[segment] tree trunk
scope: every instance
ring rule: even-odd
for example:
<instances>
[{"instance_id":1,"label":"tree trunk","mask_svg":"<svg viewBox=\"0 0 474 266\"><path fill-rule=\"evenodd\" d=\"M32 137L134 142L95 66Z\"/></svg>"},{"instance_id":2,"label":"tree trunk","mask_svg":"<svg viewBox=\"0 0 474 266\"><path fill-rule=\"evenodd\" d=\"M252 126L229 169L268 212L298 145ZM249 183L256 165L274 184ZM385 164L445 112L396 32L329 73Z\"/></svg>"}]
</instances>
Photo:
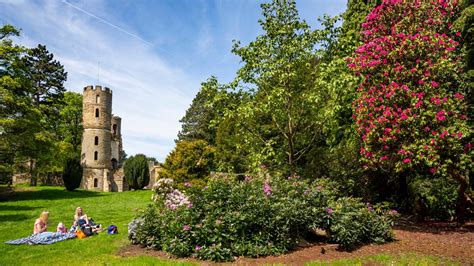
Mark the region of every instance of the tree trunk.
<instances>
[{"instance_id":1,"label":"tree trunk","mask_svg":"<svg viewBox=\"0 0 474 266\"><path fill-rule=\"evenodd\" d=\"M466 193L469 186L469 185L468 181L466 177L461 175L458 171L454 170L450 170L450 175L459 183L458 196L458 205L456 210L456 214L457 222L462 225L463 223L464 225L466 212L468 206L472 207L473 206L473 202L472 200L467 193Z\"/></svg>"},{"instance_id":2,"label":"tree trunk","mask_svg":"<svg viewBox=\"0 0 474 266\"><path fill-rule=\"evenodd\" d=\"M36 175L34 170L35 168L35 160L31 158L29 160L29 167L30 181L30 185L32 186L36 186L37 184L36 179Z\"/></svg>"}]
</instances>

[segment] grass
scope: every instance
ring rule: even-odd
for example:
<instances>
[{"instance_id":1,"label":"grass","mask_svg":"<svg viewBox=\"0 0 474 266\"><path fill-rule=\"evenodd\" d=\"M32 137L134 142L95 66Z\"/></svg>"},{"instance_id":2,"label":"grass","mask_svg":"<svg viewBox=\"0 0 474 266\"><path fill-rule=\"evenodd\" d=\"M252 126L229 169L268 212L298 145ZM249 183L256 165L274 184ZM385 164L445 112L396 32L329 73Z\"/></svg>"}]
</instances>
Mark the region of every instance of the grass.
<instances>
[{"instance_id":1,"label":"grass","mask_svg":"<svg viewBox=\"0 0 474 266\"><path fill-rule=\"evenodd\" d=\"M329 262L319 261L312 262L305 264L308 266L324 266L329 265L334 266L357 265L402 265L419 266L442 265L460 265L460 264L447 259L430 256L416 254L414 253L408 253L397 256L386 254L380 254L376 255L357 258L347 259L342 259L334 260Z\"/></svg>"},{"instance_id":2,"label":"grass","mask_svg":"<svg viewBox=\"0 0 474 266\"><path fill-rule=\"evenodd\" d=\"M144 256L123 258L117 255L119 249L130 244L127 238L127 225L139 211L143 210L150 201L151 191L131 191L120 193L93 192L81 190L73 192L68 192L59 187L32 187L23 186L17 188L14 196L6 201L0 201L0 265L193 265L189 263ZM72 223L75 207L82 206L84 211L98 223L101 223L104 227L113 224L118 226L119 235L108 235L104 233L84 239L74 239L56 243L51 245L9 245L3 243L6 241L28 236L32 233L34 221L44 209L50 212L48 231L55 231L57 223L62 222L68 226ZM459 265L445 259L415 254L403 254L398 256L379 254L374 256L334 260L329 262L319 261L311 262L306 265L432 265ZM0 187L0 195L4 188Z\"/></svg>"},{"instance_id":3,"label":"grass","mask_svg":"<svg viewBox=\"0 0 474 266\"><path fill-rule=\"evenodd\" d=\"M137 257L123 258L116 255L120 248L129 244L127 237L127 225L133 218L135 214L145 207L150 201L151 191L132 191L120 193L114 193L94 192L81 190L72 192L68 192L59 187L20 187L13 197L7 201L0 202L0 243L1 247L0 260L0 265L126 265L176 265L176 261L162 260L150 257ZM67 227L72 224L74 212L78 205L82 207L85 213L92 217L96 223L100 223L105 227L112 224L117 225L119 231L119 235L109 235L105 232L95 236L84 239L74 239L56 243L51 245L8 245L3 242L27 236L32 233L34 221L44 209L50 212L48 231L55 231L58 223L63 222Z\"/></svg>"}]
</instances>

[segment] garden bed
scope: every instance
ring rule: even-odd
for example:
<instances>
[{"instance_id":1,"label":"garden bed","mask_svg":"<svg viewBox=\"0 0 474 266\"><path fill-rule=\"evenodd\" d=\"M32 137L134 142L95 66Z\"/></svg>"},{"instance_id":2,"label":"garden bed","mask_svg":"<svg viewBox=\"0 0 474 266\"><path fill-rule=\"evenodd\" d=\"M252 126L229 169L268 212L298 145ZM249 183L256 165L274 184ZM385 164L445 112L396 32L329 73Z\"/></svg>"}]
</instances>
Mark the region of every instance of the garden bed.
<instances>
[{"instance_id":1,"label":"garden bed","mask_svg":"<svg viewBox=\"0 0 474 266\"><path fill-rule=\"evenodd\" d=\"M279 256L270 256L256 259L248 258L239 258L231 264L268 264L281 263L295 265L302 265L309 262L316 261L326 261L338 259L358 258L383 254L391 255L397 257L401 257L407 254L415 253L424 256L433 256L466 264L474 263L474 221L469 222L461 227L456 227L455 223L436 222L413 223L404 218L394 229L396 241L387 244L379 245L366 245L352 252L338 251L337 244L329 244L318 242L314 242L308 243L287 254ZM160 251L142 248L138 245L130 245L123 248L119 251L119 255L123 257L142 256L151 256L161 258L171 258L167 253ZM202 261L191 259L180 259L178 261L202 263ZM324 248L324 254L321 252Z\"/></svg>"}]
</instances>

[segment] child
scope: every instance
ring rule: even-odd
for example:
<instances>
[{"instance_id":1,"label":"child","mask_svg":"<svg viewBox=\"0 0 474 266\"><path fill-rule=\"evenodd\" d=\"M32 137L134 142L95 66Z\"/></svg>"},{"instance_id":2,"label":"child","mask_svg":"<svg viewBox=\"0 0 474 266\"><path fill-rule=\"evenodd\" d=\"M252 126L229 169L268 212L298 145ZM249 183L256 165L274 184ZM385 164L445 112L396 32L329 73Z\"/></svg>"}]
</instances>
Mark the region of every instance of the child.
<instances>
[{"instance_id":1,"label":"child","mask_svg":"<svg viewBox=\"0 0 474 266\"><path fill-rule=\"evenodd\" d=\"M66 228L64 224L60 222L57 227L57 232L64 234L67 233L67 232Z\"/></svg>"},{"instance_id":2,"label":"child","mask_svg":"<svg viewBox=\"0 0 474 266\"><path fill-rule=\"evenodd\" d=\"M37 234L41 233L46 232L47 228L47 223L49 216L49 212L47 211L43 211L40 215L40 217L35 221L34 226L33 234Z\"/></svg>"}]
</instances>

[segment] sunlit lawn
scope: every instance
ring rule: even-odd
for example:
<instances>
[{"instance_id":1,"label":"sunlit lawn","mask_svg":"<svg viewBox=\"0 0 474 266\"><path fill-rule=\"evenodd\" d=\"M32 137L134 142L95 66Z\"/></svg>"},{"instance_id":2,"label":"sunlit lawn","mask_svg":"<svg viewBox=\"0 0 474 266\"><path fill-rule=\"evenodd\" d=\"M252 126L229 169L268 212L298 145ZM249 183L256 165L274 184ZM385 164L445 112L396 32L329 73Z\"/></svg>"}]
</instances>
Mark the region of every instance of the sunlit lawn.
<instances>
[{"instance_id":1,"label":"sunlit lawn","mask_svg":"<svg viewBox=\"0 0 474 266\"><path fill-rule=\"evenodd\" d=\"M151 191L132 191L120 193L107 193L83 191L68 192L59 187L21 187L9 201L0 201L0 265L182 265L186 263L175 261L143 256L126 258L118 256L119 249L129 244L127 237L127 225L137 212L145 208L150 201ZM69 226L73 219L74 211L77 206L81 206L88 215L94 218L97 223L101 223L104 227L113 224L118 226L119 235L108 235L104 232L98 235L84 239L73 239L49 245L39 245L35 246L23 245L8 245L3 242L31 235L34 221L42 210L50 210L50 218L48 226L49 231L55 230L58 223L62 222ZM433 265L448 265L449 261L437 258L412 254L405 254L398 256L379 254L374 256L351 259L336 260L329 262L311 262L310 265Z\"/></svg>"},{"instance_id":2,"label":"sunlit lawn","mask_svg":"<svg viewBox=\"0 0 474 266\"><path fill-rule=\"evenodd\" d=\"M59 187L39 187L35 188L25 187L19 189L27 191L17 192L11 200L0 202L0 243L1 241L0 265L78 265L131 264L141 265L146 264L168 264L172 262L149 257L142 257L122 258L117 255L118 250L129 243L127 239L127 224L139 210L145 208L150 201L151 191L132 191L121 193L104 193L85 191L68 192ZM50 217L48 225L48 231L55 231L58 223L63 222L69 227L72 223L74 211L77 206L81 206L88 215L105 227L112 224L118 225L119 235L109 235L105 232L98 235L84 239L74 239L56 243L51 245L39 245L35 246L23 245L9 245L3 243L6 241L31 235L33 228L33 223L42 210L50 210Z\"/></svg>"}]
</instances>

